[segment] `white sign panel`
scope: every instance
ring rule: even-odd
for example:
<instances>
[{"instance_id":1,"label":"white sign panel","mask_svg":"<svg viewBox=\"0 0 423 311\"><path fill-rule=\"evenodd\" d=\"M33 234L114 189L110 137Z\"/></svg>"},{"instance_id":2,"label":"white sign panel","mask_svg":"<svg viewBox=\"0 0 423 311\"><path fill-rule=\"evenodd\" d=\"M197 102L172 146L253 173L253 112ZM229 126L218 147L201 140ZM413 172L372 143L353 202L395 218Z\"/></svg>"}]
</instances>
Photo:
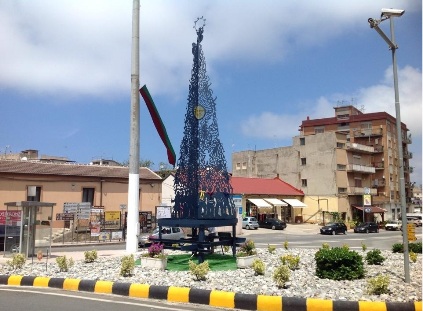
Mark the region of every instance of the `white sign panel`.
<instances>
[{"instance_id":1,"label":"white sign panel","mask_svg":"<svg viewBox=\"0 0 423 311\"><path fill-rule=\"evenodd\" d=\"M167 218L171 218L171 207L169 206L157 206L156 217L158 219Z\"/></svg>"}]
</instances>

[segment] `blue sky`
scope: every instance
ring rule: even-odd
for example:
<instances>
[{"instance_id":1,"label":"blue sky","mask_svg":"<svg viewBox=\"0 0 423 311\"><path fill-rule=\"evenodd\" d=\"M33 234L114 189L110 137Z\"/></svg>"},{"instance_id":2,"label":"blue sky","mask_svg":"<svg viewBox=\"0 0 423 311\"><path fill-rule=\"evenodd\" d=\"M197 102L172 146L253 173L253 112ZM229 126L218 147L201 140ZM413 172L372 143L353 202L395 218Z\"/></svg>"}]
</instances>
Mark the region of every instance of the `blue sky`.
<instances>
[{"instance_id":1,"label":"blue sky","mask_svg":"<svg viewBox=\"0 0 423 311\"><path fill-rule=\"evenodd\" d=\"M140 20L140 86L147 85L159 111L178 158L182 138L192 63L191 45L196 39L193 22L202 15L206 20L203 47L212 89L217 99L217 114L221 141L225 150L229 172L231 168L231 152L251 149L264 149L290 145L303 119L334 116L333 106L351 104L367 112L385 111L395 116L391 53L386 43L368 24L368 17L380 18L381 8L402 8L407 12L395 20L401 113L402 121L407 124L413 139L412 181L422 184L422 6L421 0L359 0L341 1L337 0L233 1L141 0ZM23 1L8 0L0 2L0 152L17 152L27 149L38 149L41 154L63 156L83 164L100 157L126 162L129 157L131 38L132 1L113 0L105 1L49 1L45 0ZM140 158L154 162L153 169L157 169L160 162L167 162L166 152L141 97L140 140ZM382 30L390 37L388 20L381 24Z\"/></svg>"}]
</instances>

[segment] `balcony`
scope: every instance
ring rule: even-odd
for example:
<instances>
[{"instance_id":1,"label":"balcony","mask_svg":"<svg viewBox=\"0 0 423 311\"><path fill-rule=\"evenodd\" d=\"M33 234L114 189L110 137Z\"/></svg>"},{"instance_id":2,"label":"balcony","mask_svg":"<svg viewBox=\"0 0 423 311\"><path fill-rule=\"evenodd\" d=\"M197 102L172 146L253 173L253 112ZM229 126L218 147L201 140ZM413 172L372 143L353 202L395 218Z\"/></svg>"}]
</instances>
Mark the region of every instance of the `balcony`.
<instances>
[{"instance_id":1,"label":"balcony","mask_svg":"<svg viewBox=\"0 0 423 311\"><path fill-rule=\"evenodd\" d=\"M408 166L404 166L404 172L412 174L410 173L413 173L413 167Z\"/></svg>"},{"instance_id":2,"label":"balcony","mask_svg":"<svg viewBox=\"0 0 423 311\"><path fill-rule=\"evenodd\" d=\"M413 157L413 156L412 152L409 152L408 151L404 152L404 156L403 154L404 159L412 159Z\"/></svg>"},{"instance_id":3,"label":"balcony","mask_svg":"<svg viewBox=\"0 0 423 311\"><path fill-rule=\"evenodd\" d=\"M364 153L374 153L374 147L372 146L368 146L360 144L347 142L346 145L347 150L358 152L356 151L360 151Z\"/></svg>"},{"instance_id":4,"label":"balcony","mask_svg":"<svg viewBox=\"0 0 423 311\"><path fill-rule=\"evenodd\" d=\"M382 160L381 162L377 162L373 163L372 164L374 168L380 170L380 169L384 169L384 163Z\"/></svg>"},{"instance_id":5,"label":"balcony","mask_svg":"<svg viewBox=\"0 0 423 311\"><path fill-rule=\"evenodd\" d=\"M382 136L383 134L383 130L381 129L371 130L373 129L360 129L358 130L354 130L353 132L353 136L357 138L362 137L369 137Z\"/></svg>"},{"instance_id":6,"label":"balcony","mask_svg":"<svg viewBox=\"0 0 423 311\"><path fill-rule=\"evenodd\" d=\"M411 134L407 135L409 136L403 137L403 143L406 144L410 144L412 143Z\"/></svg>"},{"instance_id":7,"label":"balcony","mask_svg":"<svg viewBox=\"0 0 423 311\"><path fill-rule=\"evenodd\" d=\"M347 190L348 195L364 195L365 193L365 188L363 187L348 187ZM370 189L370 194L373 196L377 195L377 189Z\"/></svg>"},{"instance_id":8,"label":"balcony","mask_svg":"<svg viewBox=\"0 0 423 311\"><path fill-rule=\"evenodd\" d=\"M385 179L375 179L377 180L373 180L372 185L372 187L384 187L386 186L386 182Z\"/></svg>"},{"instance_id":9,"label":"balcony","mask_svg":"<svg viewBox=\"0 0 423 311\"><path fill-rule=\"evenodd\" d=\"M349 172L353 172L370 173L375 173L376 170L375 167L371 166L360 165L356 164L348 164L347 167L347 171Z\"/></svg>"},{"instance_id":10,"label":"balcony","mask_svg":"<svg viewBox=\"0 0 423 311\"><path fill-rule=\"evenodd\" d=\"M383 146L379 145L375 145L377 146L374 146L374 152L376 153L380 153L384 151L384 150Z\"/></svg>"}]
</instances>

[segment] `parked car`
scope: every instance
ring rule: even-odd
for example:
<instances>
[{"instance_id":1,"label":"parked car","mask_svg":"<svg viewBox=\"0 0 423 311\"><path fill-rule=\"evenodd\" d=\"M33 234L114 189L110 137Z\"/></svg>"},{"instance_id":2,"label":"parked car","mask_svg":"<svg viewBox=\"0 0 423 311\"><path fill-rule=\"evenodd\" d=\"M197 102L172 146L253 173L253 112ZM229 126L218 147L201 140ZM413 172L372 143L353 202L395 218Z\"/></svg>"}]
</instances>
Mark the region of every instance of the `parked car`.
<instances>
[{"instance_id":1,"label":"parked car","mask_svg":"<svg viewBox=\"0 0 423 311\"><path fill-rule=\"evenodd\" d=\"M162 231L161 238L164 239L174 240L176 241L186 237L185 233L182 228L178 227L161 227ZM157 227L149 234L140 234L138 237L138 243L139 247L143 247L146 243L153 242L158 239L159 239L159 227Z\"/></svg>"},{"instance_id":2,"label":"parked car","mask_svg":"<svg viewBox=\"0 0 423 311\"><path fill-rule=\"evenodd\" d=\"M402 223L401 221L393 220L389 220L385 225L385 230L389 230L393 231L400 230L402 225Z\"/></svg>"},{"instance_id":3,"label":"parked car","mask_svg":"<svg viewBox=\"0 0 423 311\"><path fill-rule=\"evenodd\" d=\"M373 232L378 233L379 231L379 227L377 223L373 222L365 222L360 224L354 228L354 232L357 233L366 233Z\"/></svg>"},{"instance_id":4,"label":"parked car","mask_svg":"<svg viewBox=\"0 0 423 311\"><path fill-rule=\"evenodd\" d=\"M421 219L420 219L416 217L407 217L407 223L414 223L416 227L422 226L422 222Z\"/></svg>"},{"instance_id":5,"label":"parked car","mask_svg":"<svg viewBox=\"0 0 423 311\"><path fill-rule=\"evenodd\" d=\"M286 223L278 219L274 218L269 218L259 222L259 227L262 228L266 228L274 230L283 230L287 227Z\"/></svg>"},{"instance_id":6,"label":"parked car","mask_svg":"<svg viewBox=\"0 0 423 311\"><path fill-rule=\"evenodd\" d=\"M341 222L331 222L320 228L320 233L323 234L331 234L336 235L334 234L341 233L346 234L347 230L347 228L345 224Z\"/></svg>"},{"instance_id":7,"label":"parked car","mask_svg":"<svg viewBox=\"0 0 423 311\"><path fill-rule=\"evenodd\" d=\"M242 228L245 229L249 230L252 229L258 229L259 227L259 225L257 219L254 217L244 217L242 221Z\"/></svg>"}]
</instances>

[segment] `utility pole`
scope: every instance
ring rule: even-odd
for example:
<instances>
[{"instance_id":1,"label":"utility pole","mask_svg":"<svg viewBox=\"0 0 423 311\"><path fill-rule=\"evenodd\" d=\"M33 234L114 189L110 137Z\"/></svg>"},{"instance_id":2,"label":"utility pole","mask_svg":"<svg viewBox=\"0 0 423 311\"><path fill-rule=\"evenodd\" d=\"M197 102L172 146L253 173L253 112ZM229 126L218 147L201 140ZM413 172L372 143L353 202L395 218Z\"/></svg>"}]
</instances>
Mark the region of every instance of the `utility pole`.
<instances>
[{"instance_id":1,"label":"utility pole","mask_svg":"<svg viewBox=\"0 0 423 311\"><path fill-rule=\"evenodd\" d=\"M126 243L126 251L129 253L135 253L138 249L137 235L139 234L139 158L140 160L139 152L140 144L139 140L140 132L139 117L140 109L139 86L139 24L140 4L140 0L133 0L132 31L131 75L131 102L130 135L129 173L128 192L127 234Z\"/></svg>"}]
</instances>

